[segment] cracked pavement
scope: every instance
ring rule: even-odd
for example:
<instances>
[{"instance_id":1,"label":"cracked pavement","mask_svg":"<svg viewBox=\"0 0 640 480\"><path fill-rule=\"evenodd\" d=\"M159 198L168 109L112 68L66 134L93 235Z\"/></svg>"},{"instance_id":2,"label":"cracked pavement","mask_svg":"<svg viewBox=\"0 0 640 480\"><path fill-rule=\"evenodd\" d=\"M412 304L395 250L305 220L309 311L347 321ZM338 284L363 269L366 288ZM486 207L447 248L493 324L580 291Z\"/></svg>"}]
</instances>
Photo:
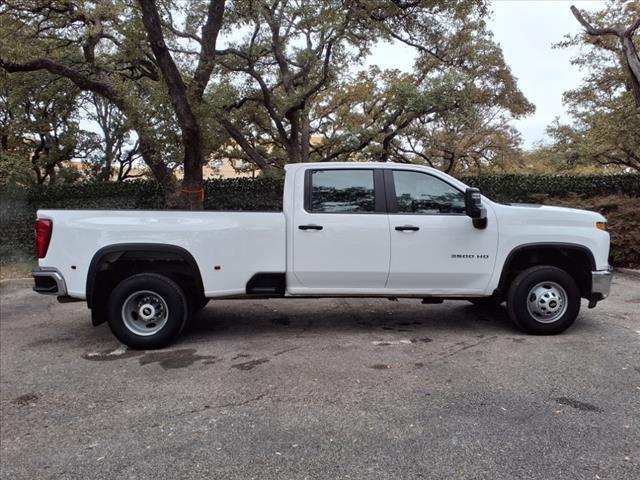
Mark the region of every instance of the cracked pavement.
<instances>
[{"instance_id":1,"label":"cracked pavement","mask_svg":"<svg viewBox=\"0 0 640 480\"><path fill-rule=\"evenodd\" d=\"M164 350L144 352L126 350L114 340L105 324L93 329L84 303L61 304L23 288L6 286L0 294L0 477L10 479L147 479L318 479L323 478L614 479L640 479L640 278L617 275L610 298L591 311L584 306L577 323L562 336L535 337L522 334L510 324L503 309L480 310L463 301L423 306L416 300L357 299L212 301L175 344Z\"/></svg>"}]
</instances>

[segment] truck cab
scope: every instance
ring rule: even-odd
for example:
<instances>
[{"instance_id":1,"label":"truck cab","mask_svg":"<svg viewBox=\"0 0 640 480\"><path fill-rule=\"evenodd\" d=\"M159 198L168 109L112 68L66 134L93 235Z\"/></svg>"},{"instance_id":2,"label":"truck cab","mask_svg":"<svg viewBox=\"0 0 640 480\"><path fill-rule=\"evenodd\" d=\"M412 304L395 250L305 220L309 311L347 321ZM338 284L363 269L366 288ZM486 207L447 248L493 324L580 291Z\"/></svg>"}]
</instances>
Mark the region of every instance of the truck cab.
<instances>
[{"instance_id":1,"label":"truck cab","mask_svg":"<svg viewBox=\"0 0 640 480\"><path fill-rule=\"evenodd\" d=\"M608 295L612 272L608 264L609 240L605 218L596 212L534 205L504 205L491 201L477 190L438 170L411 164L349 162L287 165L281 213L240 212L118 211L39 211L37 225L40 269L34 272L37 292L58 295L62 300L85 299L92 311L94 325L107 321L119 340L134 348L155 348L168 344L182 329L192 313L214 298L360 296L366 297L419 298L428 303L456 299L485 304L506 302L510 317L524 330L536 334L560 333L570 326L578 315L581 297L587 299L591 308Z\"/></svg>"}]
</instances>

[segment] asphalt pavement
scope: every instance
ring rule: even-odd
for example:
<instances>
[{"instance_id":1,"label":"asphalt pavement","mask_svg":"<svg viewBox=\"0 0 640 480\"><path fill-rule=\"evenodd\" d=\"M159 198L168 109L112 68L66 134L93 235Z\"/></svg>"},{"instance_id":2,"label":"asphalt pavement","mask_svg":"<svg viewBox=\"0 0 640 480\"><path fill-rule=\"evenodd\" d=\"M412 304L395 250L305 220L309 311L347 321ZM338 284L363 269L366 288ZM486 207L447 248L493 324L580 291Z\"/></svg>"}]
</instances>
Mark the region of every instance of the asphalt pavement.
<instances>
[{"instance_id":1,"label":"asphalt pavement","mask_svg":"<svg viewBox=\"0 0 640 480\"><path fill-rule=\"evenodd\" d=\"M89 312L83 303L62 304L13 284L4 285L0 294L0 476L4 479L418 479L640 479L640 278L617 275L611 297L591 311L584 307L575 325L563 335L539 338L520 333L508 320L504 309L481 310L463 301L424 306L417 300L355 299L212 301L174 345L162 351L128 351L115 341L106 325L91 327Z\"/></svg>"}]
</instances>

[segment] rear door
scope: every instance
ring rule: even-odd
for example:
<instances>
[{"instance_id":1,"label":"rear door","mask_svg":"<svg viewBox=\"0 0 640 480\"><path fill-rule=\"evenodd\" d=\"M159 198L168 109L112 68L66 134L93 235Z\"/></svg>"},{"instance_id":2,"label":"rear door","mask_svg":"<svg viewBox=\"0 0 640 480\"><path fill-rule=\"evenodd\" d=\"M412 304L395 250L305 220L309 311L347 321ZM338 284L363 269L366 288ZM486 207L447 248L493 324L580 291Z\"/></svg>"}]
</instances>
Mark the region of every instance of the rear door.
<instances>
[{"instance_id":1,"label":"rear door","mask_svg":"<svg viewBox=\"0 0 640 480\"><path fill-rule=\"evenodd\" d=\"M319 293L344 293L384 288L389 271L390 245L389 223L386 208L383 173L381 169L369 168L323 168L305 170L304 175L304 202L296 202L293 219L293 273L301 286Z\"/></svg>"},{"instance_id":2,"label":"rear door","mask_svg":"<svg viewBox=\"0 0 640 480\"><path fill-rule=\"evenodd\" d=\"M464 193L457 187L434 175L419 170L385 170L385 182L388 200L391 240L391 253L390 270L387 287L392 290L401 290L431 294L475 294L484 292L492 275L497 247L497 223L490 215L486 229L474 228L472 219L466 216Z\"/></svg>"}]
</instances>

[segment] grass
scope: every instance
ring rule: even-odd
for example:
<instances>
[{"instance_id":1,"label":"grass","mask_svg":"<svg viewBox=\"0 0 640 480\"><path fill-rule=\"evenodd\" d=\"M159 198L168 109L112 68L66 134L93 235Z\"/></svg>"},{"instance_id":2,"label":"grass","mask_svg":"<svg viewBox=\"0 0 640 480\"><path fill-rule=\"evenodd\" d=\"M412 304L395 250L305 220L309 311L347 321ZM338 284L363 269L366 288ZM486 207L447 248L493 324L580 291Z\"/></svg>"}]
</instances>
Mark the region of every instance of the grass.
<instances>
[{"instance_id":1,"label":"grass","mask_svg":"<svg viewBox=\"0 0 640 480\"><path fill-rule=\"evenodd\" d=\"M0 280L4 280L20 278L27 278L31 276L31 271L38 266L36 260L23 260L21 261L15 261L0 264Z\"/></svg>"}]
</instances>

